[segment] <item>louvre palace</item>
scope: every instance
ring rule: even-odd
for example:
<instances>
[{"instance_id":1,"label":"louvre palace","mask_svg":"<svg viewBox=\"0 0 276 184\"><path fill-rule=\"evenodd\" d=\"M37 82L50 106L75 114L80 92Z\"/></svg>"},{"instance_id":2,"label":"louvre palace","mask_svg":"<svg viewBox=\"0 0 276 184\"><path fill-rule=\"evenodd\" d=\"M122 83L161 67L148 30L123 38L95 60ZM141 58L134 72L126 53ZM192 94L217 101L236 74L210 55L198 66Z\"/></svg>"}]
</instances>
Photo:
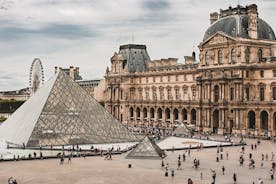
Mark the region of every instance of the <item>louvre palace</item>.
<instances>
[{"instance_id":1,"label":"louvre palace","mask_svg":"<svg viewBox=\"0 0 276 184\"><path fill-rule=\"evenodd\" d=\"M120 46L119 52L114 54L111 58L111 67L107 68L105 76L106 83L105 96L105 106L114 116L128 126L139 126L165 128L174 128L183 122L193 126L199 131L210 132L221 134L226 133L234 133L246 135L272 136L276 134L276 43L274 31L258 14L257 5L253 4L245 7L241 6L233 7L210 14L210 25L203 36L202 42L198 44L199 56L194 53L189 56L185 56L185 64L180 64L176 58L172 58L156 60L151 60L145 45L136 45L132 44Z\"/></svg>"}]
</instances>

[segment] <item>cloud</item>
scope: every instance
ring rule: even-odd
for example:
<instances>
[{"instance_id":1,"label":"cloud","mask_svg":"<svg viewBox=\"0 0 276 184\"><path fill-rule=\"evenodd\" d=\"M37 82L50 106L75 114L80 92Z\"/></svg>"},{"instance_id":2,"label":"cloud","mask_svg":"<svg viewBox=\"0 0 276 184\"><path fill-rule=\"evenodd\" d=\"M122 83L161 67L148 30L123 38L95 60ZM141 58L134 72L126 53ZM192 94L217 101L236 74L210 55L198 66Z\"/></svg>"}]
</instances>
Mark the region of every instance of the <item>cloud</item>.
<instances>
[{"instance_id":1,"label":"cloud","mask_svg":"<svg viewBox=\"0 0 276 184\"><path fill-rule=\"evenodd\" d=\"M28 86L28 73L33 59L37 57L41 59L44 68L46 80L54 73L54 66L70 67L71 65L80 67L81 74L85 79L103 78L106 67L110 65L110 58L115 51L118 51L120 45L129 43L146 44L151 59L156 59L172 57L180 58L179 62L183 62L183 55L191 55L192 51L198 51L196 46L202 41L204 33L209 25L209 13L228 8L230 4L233 7L237 5L237 0L122 0L23 0L0 0L0 80L0 90L5 90L22 88ZM240 4L244 5L255 3L258 5L259 16L267 22L274 29L276 29L275 14L276 1L268 0L240 0Z\"/></svg>"},{"instance_id":2,"label":"cloud","mask_svg":"<svg viewBox=\"0 0 276 184\"><path fill-rule=\"evenodd\" d=\"M167 10L170 6L168 5L170 5L169 1L163 0L148 0L143 3L143 7L152 11L154 11Z\"/></svg>"},{"instance_id":3,"label":"cloud","mask_svg":"<svg viewBox=\"0 0 276 184\"><path fill-rule=\"evenodd\" d=\"M52 24L45 27L42 27L34 29L29 29L21 27L2 27L0 30L0 41L7 40L11 40L15 39L16 40L28 37L48 37L64 39L77 39L85 37L94 37L98 35L99 34L98 32L94 30L90 30L90 29L83 26L75 25Z\"/></svg>"}]
</instances>

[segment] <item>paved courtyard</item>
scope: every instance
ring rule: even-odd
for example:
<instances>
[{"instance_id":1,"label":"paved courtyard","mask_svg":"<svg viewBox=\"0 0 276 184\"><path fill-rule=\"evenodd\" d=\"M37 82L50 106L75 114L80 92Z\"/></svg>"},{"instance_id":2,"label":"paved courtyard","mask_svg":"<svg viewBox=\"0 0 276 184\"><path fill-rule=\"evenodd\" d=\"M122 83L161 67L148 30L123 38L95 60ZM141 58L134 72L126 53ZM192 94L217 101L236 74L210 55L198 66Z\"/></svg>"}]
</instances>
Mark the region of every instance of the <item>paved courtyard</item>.
<instances>
[{"instance_id":1,"label":"paved courtyard","mask_svg":"<svg viewBox=\"0 0 276 184\"><path fill-rule=\"evenodd\" d=\"M80 184L89 183L102 184L106 183L111 184L121 183L128 184L182 183L187 183L187 178L192 178L195 184L209 184L212 182L210 169L215 169L217 174L217 184L226 184L233 183L232 175L236 171L238 184L252 184L253 180L257 183L258 178L262 178L265 184L275 184L276 180L270 181L269 170L271 167L271 152L276 153L276 145L268 141L262 141L260 146L258 146L256 151L252 151L253 157L256 162L256 169L248 169L248 154L251 152L250 144L257 141L244 139L248 144L245 148L245 161L244 166L239 166L239 158L241 147L223 147L224 159L216 163L217 148L212 148L204 149L199 151L195 150L191 150L191 155L186 157L186 161L182 163L182 170L176 170L177 166L177 158L179 154L183 154L184 151L167 152L168 156L163 162L169 163L170 171L173 167L175 171L175 177L164 177L164 170L161 170L161 160L138 160L123 159L127 154L118 155L114 155L112 160L106 160L102 157L74 158L69 165L66 158L64 165L59 165L59 160L55 159L47 160L43 160L4 162L0 162L0 183L7 183L9 177L13 176L20 184L25 183L38 183L43 184L66 183L68 184L73 183ZM261 154L268 154L269 158L262 169L261 165ZM200 159L200 165L198 169L193 168L193 162L194 158ZM226 169L225 175L222 175L221 167L224 165ZM228 150L229 158L227 161L225 154ZM200 172L203 172L203 180L200 179ZM132 168L128 168L128 163L132 163Z\"/></svg>"}]
</instances>

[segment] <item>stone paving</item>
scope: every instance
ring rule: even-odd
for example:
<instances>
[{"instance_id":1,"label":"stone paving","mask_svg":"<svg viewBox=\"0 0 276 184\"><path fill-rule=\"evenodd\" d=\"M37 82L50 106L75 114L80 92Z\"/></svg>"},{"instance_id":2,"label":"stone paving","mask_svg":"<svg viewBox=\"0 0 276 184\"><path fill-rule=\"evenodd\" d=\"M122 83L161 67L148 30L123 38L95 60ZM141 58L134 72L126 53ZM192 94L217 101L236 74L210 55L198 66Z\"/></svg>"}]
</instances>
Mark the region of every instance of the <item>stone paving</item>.
<instances>
[{"instance_id":1,"label":"stone paving","mask_svg":"<svg viewBox=\"0 0 276 184\"><path fill-rule=\"evenodd\" d=\"M173 167L175 171L175 176L173 179L169 174L169 178L164 176L164 170L161 170L161 160L153 160L125 159L126 154L113 156L113 160L105 160L101 157L73 158L71 165L66 158L64 165L59 165L59 160L55 159L47 160L19 161L7 162L0 162L0 183L6 184L9 177L13 176L20 184L25 183L55 184L62 183L70 184L71 183L82 184L89 183L102 184L106 183L111 184L163 184L175 183L173 184L187 183L187 178L192 178L195 184L210 184L212 180L210 169L215 169L217 174L217 184L229 184L233 183L233 173L236 172L238 184L252 184L254 180L256 184L259 177L263 179L264 184L275 184L276 180L270 180L269 169L271 166L271 154L272 150L276 155L276 145L268 141L261 141L261 145L257 147L257 150L251 151L256 162L256 169L248 169L248 155L251 150L250 145L258 140L245 140L248 144L245 148L245 161L244 166L239 166L239 158L241 147L223 147L224 159L216 163L217 148L211 148L205 149L198 151L192 149L190 157L186 156L186 161L182 163L182 170L176 170L177 160L178 155L183 153L184 151L167 152L168 157L164 160L165 164L169 162L170 172ZM269 160L265 162L264 168L261 167L261 154L269 154ZM200 160L200 165L197 170L193 168L193 159L196 158ZM224 165L226 169L225 175L222 175L221 167ZM225 155L228 150L229 158L227 161ZM200 179L200 172L203 172L203 180ZM128 163L132 164L132 168L128 168Z\"/></svg>"}]
</instances>

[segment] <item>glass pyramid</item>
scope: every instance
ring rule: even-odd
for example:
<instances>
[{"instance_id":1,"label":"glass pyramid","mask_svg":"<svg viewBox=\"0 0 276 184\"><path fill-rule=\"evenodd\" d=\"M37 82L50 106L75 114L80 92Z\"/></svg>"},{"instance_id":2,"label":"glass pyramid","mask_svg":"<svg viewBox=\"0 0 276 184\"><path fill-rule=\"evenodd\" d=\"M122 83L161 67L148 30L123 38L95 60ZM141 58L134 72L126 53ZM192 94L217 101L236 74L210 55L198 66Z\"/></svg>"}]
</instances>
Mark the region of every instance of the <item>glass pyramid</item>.
<instances>
[{"instance_id":1,"label":"glass pyramid","mask_svg":"<svg viewBox=\"0 0 276 184\"><path fill-rule=\"evenodd\" d=\"M179 125L173 132L172 135L177 136L186 136L191 135L191 133L187 126L184 124Z\"/></svg>"},{"instance_id":2,"label":"glass pyramid","mask_svg":"<svg viewBox=\"0 0 276 184\"><path fill-rule=\"evenodd\" d=\"M154 142L149 139L147 135L137 146L138 147L133 148L130 153L125 157L128 159L162 159L160 158L164 156L164 153L158 145Z\"/></svg>"},{"instance_id":3,"label":"glass pyramid","mask_svg":"<svg viewBox=\"0 0 276 184\"><path fill-rule=\"evenodd\" d=\"M5 122L0 128L0 136L8 142L16 144L24 144L31 147L42 146L57 145L109 143L130 142L134 142L138 139L130 132L93 98L88 94L74 81L65 73L61 71L48 81L46 85L39 89L37 93L21 106L13 115L16 117L8 118L9 122ZM6 131L10 132L6 136L1 133ZM32 116L29 118L24 118L24 116Z\"/></svg>"}]
</instances>

